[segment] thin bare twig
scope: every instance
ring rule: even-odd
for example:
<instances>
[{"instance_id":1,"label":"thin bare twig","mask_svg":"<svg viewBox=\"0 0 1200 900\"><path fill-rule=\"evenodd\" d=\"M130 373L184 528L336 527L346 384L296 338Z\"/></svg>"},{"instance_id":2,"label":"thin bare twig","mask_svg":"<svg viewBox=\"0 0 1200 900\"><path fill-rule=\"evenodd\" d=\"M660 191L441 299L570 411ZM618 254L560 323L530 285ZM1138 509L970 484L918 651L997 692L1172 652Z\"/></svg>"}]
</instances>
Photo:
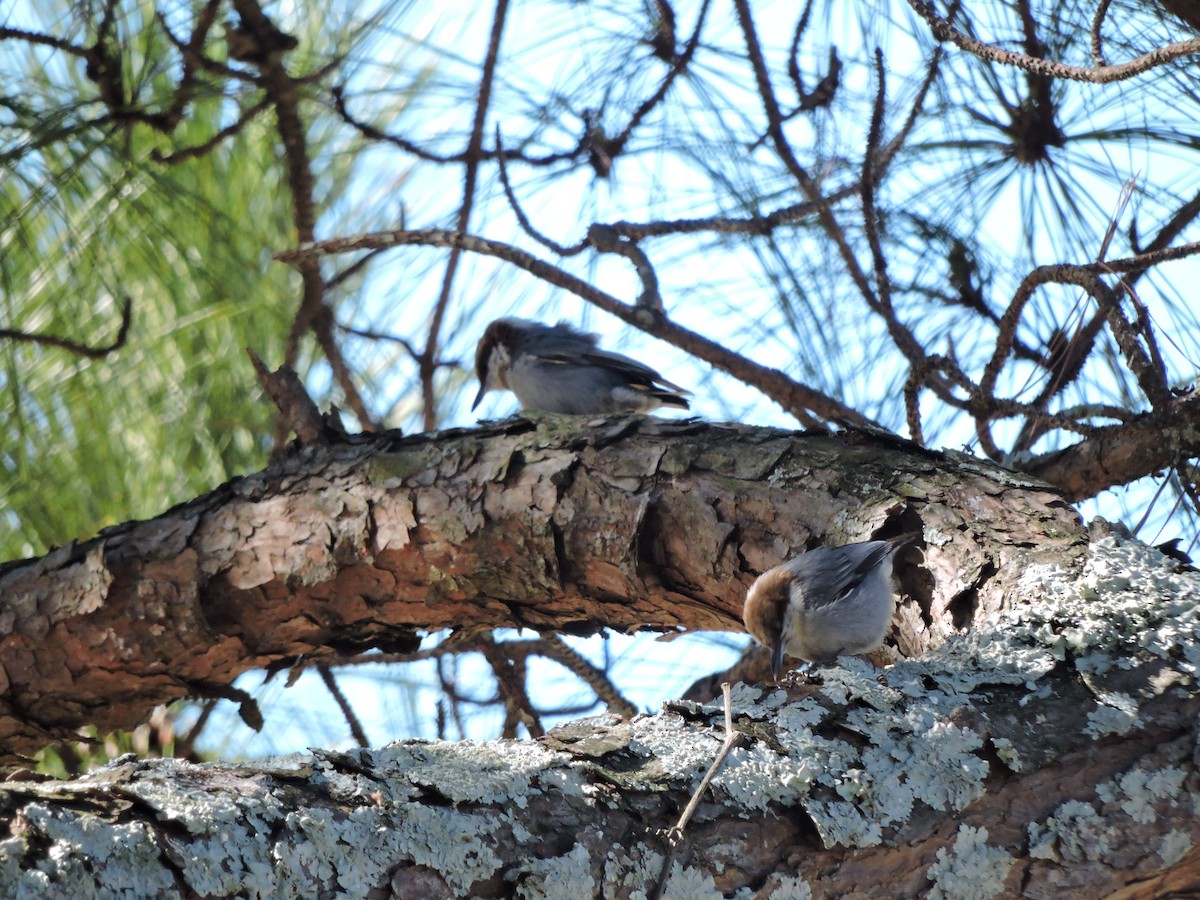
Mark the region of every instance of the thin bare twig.
<instances>
[{"instance_id":1,"label":"thin bare twig","mask_svg":"<svg viewBox=\"0 0 1200 900\"><path fill-rule=\"evenodd\" d=\"M536 241L560 256L573 256L583 251L589 245L586 239L570 247L557 243L534 227L521 206L511 185L508 175L507 158L503 148L500 129L498 124L495 133L497 162L502 186L507 199L523 231Z\"/></svg>"},{"instance_id":2,"label":"thin bare twig","mask_svg":"<svg viewBox=\"0 0 1200 900\"><path fill-rule=\"evenodd\" d=\"M783 131L782 118L753 20L749 0L734 0L738 21L747 46L748 57L755 75L759 96L768 120L768 133L778 156L795 179L805 197L814 203L819 222L836 247L848 274L870 309L878 314L883 312L880 302L854 252L844 231L827 202L821 196L817 183L798 161ZM893 318L888 322L890 335L899 350L911 361L919 360L924 357L924 348L910 330Z\"/></svg>"},{"instance_id":3,"label":"thin bare twig","mask_svg":"<svg viewBox=\"0 0 1200 900\"><path fill-rule=\"evenodd\" d=\"M200 144L167 153L156 147L151 149L151 158L159 163L171 165L180 163L206 155L227 139L239 133L262 112L271 105L270 99L265 96L256 103L246 109L236 121L218 131L208 140Z\"/></svg>"},{"instance_id":4,"label":"thin bare twig","mask_svg":"<svg viewBox=\"0 0 1200 900\"><path fill-rule=\"evenodd\" d=\"M466 738L466 730L459 704L459 697L456 684L451 673L447 671L448 667L457 666L454 655L444 655L437 658L437 667L440 685L444 695L450 701L444 704L439 704L439 711L444 717L444 709L448 708L451 716L458 730L459 738ZM443 733L444 723L439 726L439 734Z\"/></svg>"},{"instance_id":5,"label":"thin bare twig","mask_svg":"<svg viewBox=\"0 0 1200 900\"><path fill-rule=\"evenodd\" d=\"M787 69L789 78L797 95L797 104L793 110L783 116L782 121L787 122L799 115L828 105L832 102L840 82L841 63L835 46L829 46L828 71L820 80L812 92L806 91L799 67L798 57L800 42L808 26L814 0L808 0L796 24L790 49ZM755 150L767 141L770 135L765 133L748 146L751 151Z\"/></svg>"},{"instance_id":6,"label":"thin bare twig","mask_svg":"<svg viewBox=\"0 0 1200 900\"><path fill-rule=\"evenodd\" d=\"M1188 243L1144 252L1132 257L1087 265L1081 267L1095 272L1114 273L1130 272L1142 270L1166 262L1186 258L1200 253L1200 241Z\"/></svg>"},{"instance_id":7,"label":"thin bare twig","mask_svg":"<svg viewBox=\"0 0 1200 900\"><path fill-rule=\"evenodd\" d=\"M635 242L622 238L609 226L594 224L588 228L588 241L599 253L610 253L627 258L633 265L643 285L643 289L636 302L639 308L648 309L659 315L664 314L661 297L659 293L657 276L647 256Z\"/></svg>"},{"instance_id":8,"label":"thin bare twig","mask_svg":"<svg viewBox=\"0 0 1200 900\"><path fill-rule=\"evenodd\" d=\"M196 721L187 732L176 737L175 746L175 757L181 759L196 760L195 745L207 725L211 721L211 717L217 706L217 701L210 699L203 699L197 702L200 712Z\"/></svg>"},{"instance_id":9,"label":"thin bare twig","mask_svg":"<svg viewBox=\"0 0 1200 900\"><path fill-rule=\"evenodd\" d=\"M439 164L456 164L466 162L469 152L465 150L452 154L436 154L405 138L387 133L355 117L348 109L344 85L333 85L331 90L335 109L345 122L357 130L367 139L390 144L420 159ZM585 141L583 137L573 149L540 156L533 156L522 153L508 153L509 157L532 167L544 167L582 157L585 150ZM498 157L498 151L491 151L481 148L478 157L480 161L490 160Z\"/></svg>"},{"instance_id":10,"label":"thin bare twig","mask_svg":"<svg viewBox=\"0 0 1200 900\"><path fill-rule=\"evenodd\" d=\"M260 82L276 114L276 127L283 147L288 186L292 201L293 221L300 241L314 240L316 215L313 177L305 127L299 108L298 82L290 76L283 63L284 51L295 44L295 39L279 30L263 11L258 0L233 0L233 6L241 21L241 27L235 31L263 53L246 57L259 67ZM302 296L286 342L284 364L294 368L299 357L301 337L311 331L331 368L333 375L349 406L364 430L374 430L375 425L335 339L332 313L326 303L324 282L317 259L310 259L296 266L302 278ZM277 430L275 443L280 444L285 436Z\"/></svg>"},{"instance_id":11,"label":"thin bare twig","mask_svg":"<svg viewBox=\"0 0 1200 900\"><path fill-rule=\"evenodd\" d=\"M1182 205L1160 229L1157 235L1143 247L1138 247L1132 222L1130 228L1131 246L1140 253L1138 259L1142 253L1148 255L1171 249L1170 245L1200 214L1200 192ZM1129 280L1132 285L1148 270L1150 263L1144 268L1136 268L1129 270Z\"/></svg>"},{"instance_id":12,"label":"thin bare twig","mask_svg":"<svg viewBox=\"0 0 1200 900\"><path fill-rule=\"evenodd\" d=\"M1148 520L1155 506L1165 490L1169 482L1169 478L1163 478L1160 482L1154 494L1146 505L1145 510L1141 518L1132 529L1132 535L1136 538ZM1177 497L1177 504L1182 498L1182 494ZM1173 515L1174 509L1168 516Z\"/></svg>"},{"instance_id":13,"label":"thin bare twig","mask_svg":"<svg viewBox=\"0 0 1200 900\"><path fill-rule=\"evenodd\" d=\"M1045 386L1033 402L1034 407L1042 411L1028 417L1012 447L1014 452L1021 452L1031 447L1049 427L1044 420L1044 411L1048 409L1051 400L1075 380L1091 352L1104 320L1103 313L1097 312L1086 326L1082 324L1082 316L1069 340L1050 343L1049 357L1046 361L1049 377ZM1119 222L1132 195L1136 181L1130 178L1123 185L1095 259L1101 263L1107 254Z\"/></svg>"},{"instance_id":14,"label":"thin bare twig","mask_svg":"<svg viewBox=\"0 0 1200 900\"><path fill-rule=\"evenodd\" d=\"M185 69L198 69L224 78L249 84L257 85L261 82L257 73L228 65L205 56L202 51L208 28L200 28L208 15L207 5L188 41L184 41L173 33L166 17L160 10L155 13L160 26L170 42L181 52ZM209 4L213 9L213 18L220 5L220 0L209 0Z\"/></svg>"},{"instance_id":15,"label":"thin bare twig","mask_svg":"<svg viewBox=\"0 0 1200 900\"><path fill-rule=\"evenodd\" d=\"M1182 459L1200 454L1195 436L1200 428L1200 391L1194 391L1173 400L1167 410L1141 414L1119 424L1097 428L1088 440L1037 457L1023 464L1022 469L1057 486L1068 500L1074 501L1094 496L1115 485L1126 484L1138 478L1179 464Z\"/></svg>"},{"instance_id":16,"label":"thin bare twig","mask_svg":"<svg viewBox=\"0 0 1200 900\"><path fill-rule=\"evenodd\" d=\"M721 686L724 700L725 724L725 738L712 763L694 792L676 824L668 831L668 838L672 851L666 856L651 900L660 900L669 878L670 870L677 857L679 849L682 843L685 829L698 808L704 793L730 753L741 739L741 733L735 730L733 726L730 682L723 682Z\"/></svg>"},{"instance_id":17,"label":"thin bare twig","mask_svg":"<svg viewBox=\"0 0 1200 900\"><path fill-rule=\"evenodd\" d=\"M660 85L653 94L641 103L631 116L623 131L606 142L605 149L612 158L618 156L636 128L645 118L665 97L676 77L684 71L690 63L698 46L700 37L710 4L710 0L703 0L694 30L682 53L677 56Z\"/></svg>"},{"instance_id":18,"label":"thin bare twig","mask_svg":"<svg viewBox=\"0 0 1200 900\"><path fill-rule=\"evenodd\" d=\"M991 396L1003 364L1010 352L1011 343L1021 312L1039 286L1052 283L1077 285L1082 288L1097 302L1130 368L1145 395L1156 409L1165 408L1171 398L1163 373L1158 372L1138 341L1135 330L1121 311L1119 301L1111 288L1100 278L1095 266L1077 266L1061 264L1038 267L1028 274L1018 287L1011 302L1002 319L995 352L985 367L980 386L985 396ZM1096 264L1103 270L1108 264Z\"/></svg>"},{"instance_id":19,"label":"thin bare twig","mask_svg":"<svg viewBox=\"0 0 1200 900\"><path fill-rule=\"evenodd\" d=\"M357 328L338 323L337 328L344 333L370 340L376 340L399 344L414 361L419 361L422 352L408 340L398 335L362 328ZM456 360L438 359L434 364L440 368L451 368L461 364Z\"/></svg>"},{"instance_id":20,"label":"thin bare twig","mask_svg":"<svg viewBox=\"0 0 1200 900\"><path fill-rule=\"evenodd\" d=\"M1119 287L1128 295L1137 315L1136 324L1146 348L1150 358L1150 363L1163 385L1167 385L1167 370L1155 335L1149 310L1141 300L1134 288L1123 279L1118 282Z\"/></svg>"},{"instance_id":21,"label":"thin bare twig","mask_svg":"<svg viewBox=\"0 0 1200 900\"><path fill-rule=\"evenodd\" d=\"M909 5L925 20L937 38L950 41L961 49L982 59L1016 67L1035 74L1052 78L1104 84L1131 78L1176 59L1200 52L1200 39L1179 42L1151 51L1123 64L1090 68L1068 65L1018 53L987 44L956 29L936 13L932 6L922 0L908 0Z\"/></svg>"},{"instance_id":22,"label":"thin bare twig","mask_svg":"<svg viewBox=\"0 0 1200 900\"><path fill-rule=\"evenodd\" d=\"M544 635L538 643L540 647L534 651L562 665L594 691L599 699L607 704L611 712L619 716L630 717L636 713L636 709L619 691L605 672L594 666L569 646L556 635Z\"/></svg>"},{"instance_id":23,"label":"thin bare twig","mask_svg":"<svg viewBox=\"0 0 1200 900\"><path fill-rule=\"evenodd\" d=\"M499 53L500 44L508 9L508 0L497 0L487 52L484 62L471 133L467 147L464 168L463 198L457 218L457 231L464 233L468 230L473 205L485 124ZM438 353L441 327L450 296L461 253L460 248L452 246L448 258L439 296L433 311L425 348L419 360L419 374L422 388L424 429L429 432L436 428L436 398L433 378L436 369L434 362Z\"/></svg>"},{"instance_id":24,"label":"thin bare twig","mask_svg":"<svg viewBox=\"0 0 1200 900\"><path fill-rule=\"evenodd\" d=\"M489 633L480 637L478 643L479 648L496 677L500 696L504 701L506 716L502 737L511 739L516 737L516 724L523 724L534 739L545 734L538 712L527 693L523 674L516 669L516 662L506 654L502 644L497 643ZM521 669L525 667L521 659Z\"/></svg>"},{"instance_id":25,"label":"thin bare twig","mask_svg":"<svg viewBox=\"0 0 1200 900\"><path fill-rule=\"evenodd\" d=\"M24 342L56 347L87 358L100 359L124 346L126 342L132 319L132 299L126 296L122 301L121 321L117 334L113 341L106 346L94 347L65 338L33 332L26 332L16 329L0 328L0 338L20 342Z\"/></svg>"},{"instance_id":26,"label":"thin bare twig","mask_svg":"<svg viewBox=\"0 0 1200 900\"><path fill-rule=\"evenodd\" d=\"M1009 398L1000 398L985 392L968 378L953 359L942 355L930 355L917 366L912 367L903 389L908 427L913 440L922 443L923 437L918 401L920 390L935 372L950 385L967 392L967 401L955 400L954 406L967 410L975 419L976 433L983 450L990 458L999 459L1006 457L995 444L988 429L988 423L998 418L1038 416L1041 423L1048 428L1056 428L1089 437L1099 434L1102 427L1083 423L1082 418L1110 418L1122 422L1136 417L1127 410L1103 404L1091 404L1054 414L1048 413L1031 403L1025 403Z\"/></svg>"},{"instance_id":27,"label":"thin bare twig","mask_svg":"<svg viewBox=\"0 0 1200 900\"><path fill-rule=\"evenodd\" d=\"M1107 13L1111 0L1100 0L1092 20L1090 31L1090 45L1093 65L1098 68L1105 67L1106 61L1103 52L1101 31L1103 21Z\"/></svg>"},{"instance_id":28,"label":"thin bare twig","mask_svg":"<svg viewBox=\"0 0 1200 900\"><path fill-rule=\"evenodd\" d=\"M328 279L325 286L327 291L334 289L364 269L383 251L376 249L365 254L351 264Z\"/></svg>"},{"instance_id":29,"label":"thin bare twig","mask_svg":"<svg viewBox=\"0 0 1200 900\"><path fill-rule=\"evenodd\" d=\"M318 672L327 689L339 707L351 731L351 735L359 746L364 748L369 746L369 742L360 722L352 707L337 683L328 663L322 662L317 665Z\"/></svg>"},{"instance_id":30,"label":"thin bare twig","mask_svg":"<svg viewBox=\"0 0 1200 900\"><path fill-rule=\"evenodd\" d=\"M188 105L197 94L197 74L204 44L215 22L220 0L208 0L198 12L191 36L186 44L179 43L171 33L164 14L156 9L156 16L160 25L182 54L182 71L169 107L166 111L158 114L164 134L171 132L181 121Z\"/></svg>"},{"instance_id":31,"label":"thin bare twig","mask_svg":"<svg viewBox=\"0 0 1200 900\"><path fill-rule=\"evenodd\" d=\"M289 430L294 431L301 446L317 443L330 429L294 369L285 364L273 372L269 371L257 353L252 348L245 348L252 363L261 386L278 409L281 421Z\"/></svg>"},{"instance_id":32,"label":"thin bare twig","mask_svg":"<svg viewBox=\"0 0 1200 900\"><path fill-rule=\"evenodd\" d=\"M6 26L0 28L0 41L7 40L19 40L29 43L50 47L85 60L89 58L89 49L73 44L67 40L36 32Z\"/></svg>"},{"instance_id":33,"label":"thin bare twig","mask_svg":"<svg viewBox=\"0 0 1200 900\"><path fill-rule=\"evenodd\" d=\"M864 231L872 255L879 306L890 331L893 323L897 324L891 298L891 285L887 270L887 262L879 236L875 200L876 179L873 170L873 164L881 139L885 109L886 85L886 72L882 50L875 48L875 63L877 86L862 167L862 192Z\"/></svg>"}]
</instances>

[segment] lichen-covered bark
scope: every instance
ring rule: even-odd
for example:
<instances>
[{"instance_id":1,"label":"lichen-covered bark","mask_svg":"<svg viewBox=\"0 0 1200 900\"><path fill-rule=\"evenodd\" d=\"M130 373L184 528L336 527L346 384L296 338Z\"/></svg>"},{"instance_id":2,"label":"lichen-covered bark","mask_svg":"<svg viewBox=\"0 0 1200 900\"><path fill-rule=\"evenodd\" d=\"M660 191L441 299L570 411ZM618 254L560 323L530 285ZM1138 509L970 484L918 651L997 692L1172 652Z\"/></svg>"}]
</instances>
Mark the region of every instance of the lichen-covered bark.
<instances>
[{"instance_id":1,"label":"lichen-covered bark","mask_svg":"<svg viewBox=\"0 0 1200 900\"><path fill-rule=\"evenodd\" d=\"M882 670L853 658L787 690L740 684L733 689L734 721L743 738L718 775L685 835L663 896L696 900L723 897L1151 897L1200 891L1198 729L1200 709L1200 577L1143 545L1105 537L1077 572L1047 564L1031 566L1022 575L1030 605L991 616L970 634ZM0 897L104 896L131 888L131 896L571 897L633 898L651 895L669 849L666 835L723 739L721 705L675 702L655 716L590 718L559 729L540 742L451 743L406 741L376 751L322 752L239 766L124 760L72 782L9 782L1 802L9 837L0 842Z\"/></svg>"},{"instance_id":2,"label":"lichen-covered bark","mask_svg":"<svg viewBox=\"0 0 1200 900\"><path fill-rule=\"evenodd\" d=\"M413 648L421 631L516 626L581 633L599 628L738 629L744 591L757 574L817 541L838 543L867 538L881 529L922 529L924 563L900 568L909 600L900 609L895 643L906 656L924 652L983 614L1022 603L1018 574L1039 562L1076 566L1085 540L1076 515L1050 488L965 456L931 452L902 441L853 433L839 436L633 417L584 422L577 418L549 417L418 436L364 435L305 450L149 521L112 528L93 540L0 568L0 763L7 765L88 723L107 729L136 725L153 706L190 694L217 693L246 669L369 647Z\"/></svg>"}]
</instances>

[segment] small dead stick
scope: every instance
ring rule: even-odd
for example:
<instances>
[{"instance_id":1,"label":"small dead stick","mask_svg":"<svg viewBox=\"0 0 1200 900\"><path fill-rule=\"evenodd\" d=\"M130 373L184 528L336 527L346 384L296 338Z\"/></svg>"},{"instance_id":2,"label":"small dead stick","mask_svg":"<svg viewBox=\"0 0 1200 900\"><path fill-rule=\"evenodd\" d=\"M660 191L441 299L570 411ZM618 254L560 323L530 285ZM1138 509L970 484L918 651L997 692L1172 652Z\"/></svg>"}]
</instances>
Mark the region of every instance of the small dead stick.
<instances>
[{"instance_id":1,"label":"small dead stick","mask_svg":"<svg viewBox=\"0 0 1200 900\"><path fill-rule=\"evenodd\" d=\"M325 416L321 415L315 403L308 394L296 372L289 366L285 365L273 372L269 371L259 356L250 348L245 348L256 372L260 384L279 410L284 424L296 433L301 445L309 445L332 433L345 433L339 417L334 410Z\"/></svg>"},{"instance_id":2,"label":"small dead stick","mask_svg":"<svg viewBox=\"0 0 1200 900\"><path fill-rule=\"evenodd\" d=\"M666 885L671 868L677 857L683 838L684 830L700 804L703 794L731 751L740 741L741 733L733 729L731 701L731 687L729 682L723 682L721 686L724 700L725 720L725 739L715 758L696 789L678 821L668 832L671 850L664 862L656 887L650 900L660 900Z\"/></svg>"}]
</instances>

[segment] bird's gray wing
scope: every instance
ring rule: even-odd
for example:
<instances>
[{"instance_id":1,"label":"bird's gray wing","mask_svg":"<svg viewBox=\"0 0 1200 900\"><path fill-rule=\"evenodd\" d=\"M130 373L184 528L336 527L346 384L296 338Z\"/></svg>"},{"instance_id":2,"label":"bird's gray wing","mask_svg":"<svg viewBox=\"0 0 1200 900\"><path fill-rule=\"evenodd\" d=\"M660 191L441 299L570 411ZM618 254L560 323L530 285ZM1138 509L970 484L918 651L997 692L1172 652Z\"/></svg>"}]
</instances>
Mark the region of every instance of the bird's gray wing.
<instances>
[{"instance_id":1,"label":"bird's gray wing","mask_svg":"<svg viewBox=\"0 0 1200 900\"><path fill-rule=\"evenodd\" d=\"M666 379L654 369L625 355L598 348L596 335L576 330L567 323L560 323L553 327L529 336L520 350L535 358L537 364L552 368L562 367L563 373L560 377L570 377L565 373L573 368L585 368L594 373L597 369L607 374L606 387L621 387L643 390L665 402L688 407L682 396L691 392Z\"/></svg>"},{"instance_id":2,"label":"bird's gray wing","mask_svg":"<svg viewBox=\"0 0 1200 900\"><path fill-rule=\"evenodd\" d=\"M642 384L649 389L660 385L685 394L690 392L666 379L656 370L636 360L622 354L600 349L597 345L598 338L595 334L578 330L565 321L530 333L519 349L536 357L542 362L552 365L576 365L582 363L604 369L623 376L622 383Z\"/></svg>"},{"instance_id":3,"label":"bird's gray wing","mask_svg":"<svg viewBox=\"0 0 1200 900\"><path fill-rule=\"evenodd\" d=\"M660 385L684 394L691 394L688 390L669 381L654 369L627 356L598 349L594 349L583 354L587 362L618 372L625 376L633 383L654 387Z\"/></svg>"},{"instance_id":4,"label":"bird's gray wing","mask_svg":"<svg viewBox=\"0 0 1200 900\"><path fill-rule=\"evenodd\" d=\"M565 349L560 345L552 349L534 349L531 353L538 365L560 369L559 378L570 378L572 371L584 370L590 374L586 377L595 383L597 373L604 373L605 386L611 388L620 387L644 391L663 401L686 407L688 402L682 397L692 392L669 381L654 369L628 357L591 347L579 346Z\"/></svg>"},{"instance_id":5,"label":"bird's gray wing","mask_svg":"<svg viewBox=\"0 0 1200 900\"><path fill-rule=\"evenodd\" d=\"M520 351L549 360L554 356L582 355L590 351L596 351L598 338L595 334L578 330L565 321L552 326L546 326L526 335L520 346Z\"/></svg>"},{"instance_id":6,"label":"bird's gray wing","mask_svg":"<svg viewBox=\"0 0 1200 900\"><path fill-rule=\"evenodd\" d=\"M888 541L871 541L834 548L820 547L801 554L788 564L799 583L804 605L810 608L822 607L840 600L857 587L872 570L887 556L895 550L898 545Z\"/></svg>"}]
</instances>

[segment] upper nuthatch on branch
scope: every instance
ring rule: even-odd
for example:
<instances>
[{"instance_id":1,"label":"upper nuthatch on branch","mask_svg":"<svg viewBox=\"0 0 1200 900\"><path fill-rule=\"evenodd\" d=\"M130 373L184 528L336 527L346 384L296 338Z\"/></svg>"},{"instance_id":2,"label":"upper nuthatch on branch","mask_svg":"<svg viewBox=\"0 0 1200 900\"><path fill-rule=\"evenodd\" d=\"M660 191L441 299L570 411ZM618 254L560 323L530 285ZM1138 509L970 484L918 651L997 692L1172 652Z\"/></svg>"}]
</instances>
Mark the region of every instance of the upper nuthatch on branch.
<instances>
[{"instance_id":1,"label":"upper nuthatch on branch","mask_svg":"<svg viewBox=\"0 0 1200 900\"><path fill-rule=\"evenodd\" d=\"M922 535L912 531L892 538L833 547L817 547L765 572L752 585L745 600L743 616L748 633L771 651L770 664L773 678L778 679L785 653L812 663L829 663L841 655L855 655L878 648L886 635L893 615L895 600L891 580L894 553Z\"/></svg>"},{"instance_id":2,"label":"upper nuthatch on branch","mask_svg":"<svg viewBox=\"0 0 1200 900\"><path fill-rule=\"evenodd\" d=\"M480 388L471 409L475 408L490 389L509 389L516 395L523 409L572 414L643 413L665 405L687 409L690 405L683 395L690 393L662 377L658 372L626 356L598 349L595 335L578 331L565 322L552 326L517 318L501 318L489 324L478 344L475 364Z\"/></svg>"}]
</instances>

